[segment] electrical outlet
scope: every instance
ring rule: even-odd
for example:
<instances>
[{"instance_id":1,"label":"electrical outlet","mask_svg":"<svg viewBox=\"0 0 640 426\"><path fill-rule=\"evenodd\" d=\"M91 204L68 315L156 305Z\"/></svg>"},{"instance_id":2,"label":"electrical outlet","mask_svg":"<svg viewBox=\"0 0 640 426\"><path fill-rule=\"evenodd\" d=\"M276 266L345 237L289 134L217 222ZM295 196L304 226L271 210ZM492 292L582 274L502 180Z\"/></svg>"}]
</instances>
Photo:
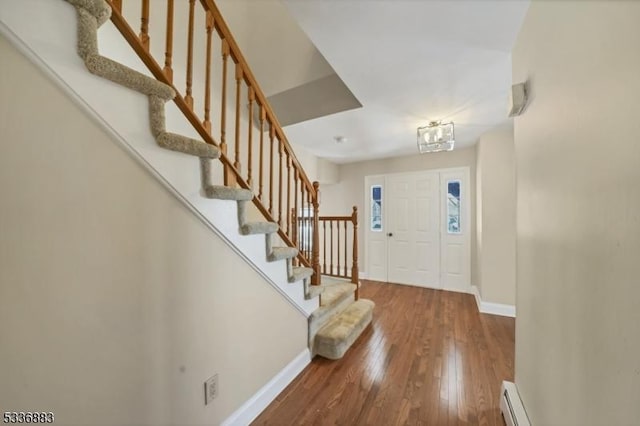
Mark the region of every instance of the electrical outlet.
<instances>
[{"instance_id":1,"label":"electrical outlet","mask_svg":"<svg viewBox=\"0 0 640 426\"><path fill-rule=\"evenodd\" d=\"M205 393L205 405L210 403L217 397L218 393L218 374L216 374L210 378L204 383Z\"/></svg>"}]
</instances>

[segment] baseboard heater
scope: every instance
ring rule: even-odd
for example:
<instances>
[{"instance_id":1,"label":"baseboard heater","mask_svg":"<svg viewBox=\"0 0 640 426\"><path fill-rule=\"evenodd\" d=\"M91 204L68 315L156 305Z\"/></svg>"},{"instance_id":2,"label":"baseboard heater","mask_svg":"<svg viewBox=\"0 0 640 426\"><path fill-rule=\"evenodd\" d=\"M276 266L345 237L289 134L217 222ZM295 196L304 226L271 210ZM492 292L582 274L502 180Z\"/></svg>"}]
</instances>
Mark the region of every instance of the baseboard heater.
<instances>
[{"instance_id":1,"label":"baseboard heater","mask_svg":"<svg viewBox=\"0 0 640 426\"><path fill-rule=\"evenodd\" d=\"M503 381L501 390L500 407L503 417L507 426L532 426L528 418L523 404L521 400L515 383Z\"/></svg>"}]
</instances>

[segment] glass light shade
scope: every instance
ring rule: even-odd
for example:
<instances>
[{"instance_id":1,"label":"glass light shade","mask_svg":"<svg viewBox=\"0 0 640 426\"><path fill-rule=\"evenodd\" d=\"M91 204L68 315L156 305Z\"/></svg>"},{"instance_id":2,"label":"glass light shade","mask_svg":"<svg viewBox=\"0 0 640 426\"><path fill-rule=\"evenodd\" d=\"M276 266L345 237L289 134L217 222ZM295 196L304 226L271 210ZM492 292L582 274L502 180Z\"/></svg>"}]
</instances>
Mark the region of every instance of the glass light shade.
<instances>
[{"instance_id":1,"label":"glass light shade","mask_svg":"<svg viewBox=\"0 0 640 426\"><path fill-rule=\"evenodd\" d=\"M453 150L455 141L454 132L454 126L453 122L443 124L435 122L433 122L426 126L417 128L417 140L418 148L420 153L426 153L444 151L449 151Z\"/></svg>"}]
</instances>

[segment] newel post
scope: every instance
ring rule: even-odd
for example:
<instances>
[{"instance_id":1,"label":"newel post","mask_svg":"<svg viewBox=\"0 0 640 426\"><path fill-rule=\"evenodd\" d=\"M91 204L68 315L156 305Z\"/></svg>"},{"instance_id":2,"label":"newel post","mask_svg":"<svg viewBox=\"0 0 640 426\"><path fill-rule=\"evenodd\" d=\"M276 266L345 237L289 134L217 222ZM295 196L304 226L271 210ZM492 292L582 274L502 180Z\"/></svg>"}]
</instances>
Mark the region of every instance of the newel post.
<instances>
[{"instance_id":1,"label":"newel post","mask_svg":"<svg viewBox=\"0 0 640 426\"><path fill-rule=\"evenodd\" d=\"M351 282L357 286L355 293L355 299L358 300L359 296L359 277L358 254L358 227L357 206L353 206L352 220L353 226L353 232L352 269L351 273L352 277Z\"/></svg>"},{"instance_id":2,"label":"newel post","mask_svg":"<svg viewBox=\"0 0 640 426\"><path fill-rule=\"evenodd\" d=\"M313 207L314 211L313 216L313 225L312 248L312 266L314 273L311 280L312 285L320 285L321 278L320 275L319 246L319 184L316 180L313 184L314 191L313 198Z\"/></svg>"}]
</instances>

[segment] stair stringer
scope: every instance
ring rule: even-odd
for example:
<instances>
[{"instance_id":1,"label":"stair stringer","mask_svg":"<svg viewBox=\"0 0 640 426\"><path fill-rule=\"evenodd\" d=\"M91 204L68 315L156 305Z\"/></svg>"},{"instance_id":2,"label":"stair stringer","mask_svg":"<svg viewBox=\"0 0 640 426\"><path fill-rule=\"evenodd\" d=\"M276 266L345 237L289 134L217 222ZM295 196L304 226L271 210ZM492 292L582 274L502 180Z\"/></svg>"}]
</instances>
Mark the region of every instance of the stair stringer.
<instances>
[{"instance_id":1,"label":"stair stringer","mask_svg":"<svg viewBox=\"0 0 640 426\"><path fill-rule=\"evenodd\" d=\"M0 33L47 75L103 128L137 161L152 174L209 228L233 248L242 258L307 318L319 305L318 298L305 296L306 283L289 284L287 260L268 262L265 247L265 235L241 235L239 231L237 202L205 198L202 193L199 158L159 147L150 130L148 96L89 73L77 52L77 12L72 5L62 1L40 0L3 0L0 4ZM127 55L126 62L140 64L134 68L144 74L151 75L109 20L100 32L100 44L106 44L120 57ZM192 138L198 138L197 133L171 101L167 106L168 125L175 131Z\"/></svg>"}]
</instances>

